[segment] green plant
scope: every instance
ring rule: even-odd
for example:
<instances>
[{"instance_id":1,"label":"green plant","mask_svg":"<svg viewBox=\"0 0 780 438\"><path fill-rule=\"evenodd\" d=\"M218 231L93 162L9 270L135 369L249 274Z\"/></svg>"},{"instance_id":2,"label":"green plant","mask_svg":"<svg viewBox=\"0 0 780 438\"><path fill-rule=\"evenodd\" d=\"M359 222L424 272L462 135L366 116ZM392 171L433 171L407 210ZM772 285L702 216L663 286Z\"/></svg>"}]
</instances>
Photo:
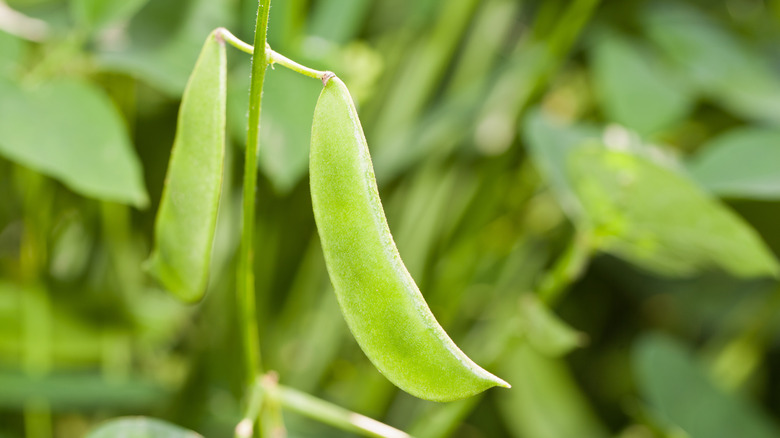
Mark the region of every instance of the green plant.
<instances>
[{"instance_id":1,"label":"green plant","mask_svg":"<svg viewBox=\"0 0 780 438\"><path fill-rule=\"evenodd\" d=\"M365 138L351 97L344 83L332 73L315 71L294 62L270 49L261 36L254 43L263 49L261 54L222 27L209 34L185 89L179 114L177 131L155 229L155 249L146 265L167 289L183 300L191 302L202 299L208 277L212 244L215 231L224 156L226 58L224 48L225 41L257 57L253 64L279 64L322 81L323 89L314 112L311 154L311 185L313 204L328 267L344 314L354 335L365 352L383 374L401 388L421 398L436 401L451 401L468 397L494 386L510 387L507 383L479 367L456 346L436 320L400 258L385 219ZM260 95L250 102L249 145L259 129L252 121L252 109L260 110ZM245 336L253 342L257 332L255 317L249 313L244 326ZM260 3L257 26L262 30L266 17L270 2ZM278 390L259 386L265 400L273 399ZM250 358L259 347L252 344L244 353ZM255 415L244 420L257 421L260 407L254 406ZM250 275L239 264L239 278ZM318 409L325 418L331 411ZM134 428L137 423L120 419ZM256 374L250 383L262 377Z\"/></svg>"},{"instance_id":2,"label":"green plant","mask_svg":"<svg viewBox=\"0 0 780 438\"><path fill-rule=\"evenodd\" d=\"M775 164L780 83L776 62L780 3L739 1L706 5L692 1L347 0L275 2L260 44L233 43L254 57L228 50L224 163L218 209L205 209L218 215L211 249L193 258L209 268L187 276L194 298L206 291L196 305L175 300L173 284L157 283L139 268L154 249L154 224L183 90L207 34L224 25L251 43L256 25L257 0L8 0L11 12L0 3L0 347L0 436L11 438L79 438L110 416L139 415L162 419L210 437L282 434L298 438L401 433L366 417L370 417L419 437L689 437L777 436L777 263L780 172ZM514 385L449 403L432 403L401 392L369 362L340 316L317 230L307 178L311 121L324 70L332 70L349 87L371 150L383 210L404 263L442 327L470 358ZM137 431L167 429L157 421L128 419L112 425ZM263 46L266 38L273 48L322 72L298 65ZM299 70L266 69L275 59Z\"/></svg>"},{"instance_id":3,"label":"green plant","mask_svg":"<svg viewBox=\"0 0 780 438\"><path fill-rule=\"evenodd\" d=\"M259 4L255 44L262 52L241 41L224 28L215 29L207 38L183 95L165 186L155 226L155 247L146 267L169 290L182 300L193 302L202 299L207 283L218 208L224 157L226 72L225 41L253 56L253 89L262 89L263 74L254 67L278 63L300 73L320 79L324 87L314 112L311 155L311 185L313 205L329 270L344 314L359 344L381 372L402 389L421 398L437 401L451 401L468 397L494 386L510 387L507 383L479 367L456 346L433 316L399 256L385 219L366 142L352 99L343 82L330 72L319 72L300 65L271 50L262 36L271 2L266 1ZM281 401L300 398L277 399L278 390L252 384L262 376L250 374L259 367L256 318L250 301L240 301L245 311L244 329L250 388L259 388L268 410ZM249 145L256 143L261 95L250 90ZM236 435L251 435L251 424L258 420L260 408L255 402ZM244 296L252 295L251 271L246 264L240 265L238 275L246 280ZM329 418L333 410L314 403L314 412L298 407L301 413ZM120 420L120 426L103 426L128 431L145 420ZM253 232L245 226L243 243ZM245 202L245 224L253 221L246 219L246 210L255 208ZM245 199L253 197L245 184ZM253 148L247 147L247 155L254 154ZM147 432L154 437L162 432Z\"/></svg>"}]
</instances>

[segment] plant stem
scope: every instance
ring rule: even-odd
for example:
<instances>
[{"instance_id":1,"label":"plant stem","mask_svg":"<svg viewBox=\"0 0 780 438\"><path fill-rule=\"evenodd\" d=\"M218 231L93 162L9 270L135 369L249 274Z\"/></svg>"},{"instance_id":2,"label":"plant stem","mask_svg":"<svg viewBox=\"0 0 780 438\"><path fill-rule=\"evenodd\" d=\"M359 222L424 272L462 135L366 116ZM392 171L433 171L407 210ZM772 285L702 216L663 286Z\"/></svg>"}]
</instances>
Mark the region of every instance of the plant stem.
<instances>
[{"instance_id":1,"label":"plant stem","mask_svg":"<svg viewBox=\"0 0 780 438\"><path fill-rule=\"evenodd\" d=\"M249 388L254 384L255 378L261 371L259 336L255 298L254 277L254 261L255 206L259 136L262 91L265 73L268 63L265 51L255 51L252 58L247 141L245 152L245 161L243 187L243 205L241 241L237 274L237 304L240 327L243 332L243 350L244 357L245 387ZM259 0L255 34L255 47L265 47L270 4L270 0Z\"/></svg>"},{"instance_id":2,"label":"plant stem","mask_svg":"<svg viewBox=\"0 0 780 438\"><path fill-rule=\"evenodd\" d=\"M50 36L51 32L49 26L45 21L27 16L13 9L7 5L5 1L0 0L0 29L12 35L34 42L42 42Z\"/></svg>"},{"instance_id":3,"label":"plant stem","mask_svg":"<svg viewBox=\"0 0 780 438\"><path fill-rule=\"evenodd\" d=\"M557 302L562 296L563 292L582 274L588 263L593 250L590 237L587 232L580 232L573 237L570 242L563 255L556 260L555 264L544 276L537 291L540 300L549 306Z\"/></svg>"},{"instance_id":4,"label":"plant stem","mask_svg":"<svg viewBox=\"0 0 780 438\"><path fill-rule=\"evenodd\" d=\"M325 85L328 79L336 75L329 71L320 71L307 67L288 58L271 49L267 42L265 45L265 54L267 62L273 69L273 64L278 64L303 75L321 80ZM248 44L239 39L225 28L218 28L218 35L226 42L239 50L250 54L254 54L254 46Z\"/></svg>"},{"instance_id":5,"label":"plant stem","mask_svg":"<svg viewBox=\"0 0 780 438\"><path fill-rule=\"evenodd\" d=\"M245 53L253 55L254 53L254 47L251 45L241 40L230 32L229 30L223 27L216 28L216 32L219 38L241 51Z\"/></svg>"},{"instance_id":6,"label":"plant stem","mask_svg":"<svg viewBox=\"0 0 780 438\"><path fill-rule=\"evenodd\" d=\"M235 428L234 437L237 438L251 438L254 433L254 425L259 416L263 401L265 392L260 382L256 381L250 388L249 400L246 407L244 416Z\"/></svg>"},{"instance_id":7,"label":"plant stem","mask_svg":"<svg viewBox=\"0 0 780 438\"><path fill-rule=\"evenodd\" d=\"M260 422L261 428L260 432L261 438L286 438L287 434L283 418L279 394L278 375L274 372L270 372L260 378L260 383L265 394L265 402L261 414Z\"/></svg>"},{"instance_id":8,"label":"plant stem","mask_svg":"<svg viewBox=\"0 0 780 438\"><path fill-rule=\"evenodd\" d=\"M279 385L276 389L276 395L281 405L289 410L330 425L346 431L360 434L364 436L386 438L410 438L407 433L365 416L353 412L295 389Z\"/></svg>"},{"instance_id":9,"label":"plant stem","mask_svg":"<svg viewBox=\"0 0 780 438\"><path fill-rule=\"evenodd\" d=\"M309 77L320 79L323 83L324 86L329 79L335 76L335 74L329 71L318 71L302 65L274 51L268 45L266 48L270 63L273 68L274 63L281 65L289 69Z\"/></svg>"}]
</instances>

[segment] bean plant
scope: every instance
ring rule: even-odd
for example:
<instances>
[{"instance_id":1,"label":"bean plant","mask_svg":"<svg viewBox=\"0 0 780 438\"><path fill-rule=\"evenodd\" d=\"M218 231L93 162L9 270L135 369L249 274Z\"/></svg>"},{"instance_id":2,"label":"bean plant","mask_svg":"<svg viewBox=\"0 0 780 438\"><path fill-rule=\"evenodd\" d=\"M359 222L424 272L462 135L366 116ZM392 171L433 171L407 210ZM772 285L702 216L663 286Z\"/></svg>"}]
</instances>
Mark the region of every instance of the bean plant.
<instances>
[{"instance_id":1,"label":"bean plant","mask_svg":"<svg viewBox=\"0 0 780 438\"><path fill-rule=\"evenodd\" d=\"M449 437L717 438L778 436L777 316L780 300L777 220L780 195L780 75L775 47L780 35L779 1L703 5L693 1L646 2L471 0L434 1L356 0L284 1L258 0L19 0L0 3L0 185L5 193L0 212L0 437L108 437Z\"/></svg>"}]
</instances>

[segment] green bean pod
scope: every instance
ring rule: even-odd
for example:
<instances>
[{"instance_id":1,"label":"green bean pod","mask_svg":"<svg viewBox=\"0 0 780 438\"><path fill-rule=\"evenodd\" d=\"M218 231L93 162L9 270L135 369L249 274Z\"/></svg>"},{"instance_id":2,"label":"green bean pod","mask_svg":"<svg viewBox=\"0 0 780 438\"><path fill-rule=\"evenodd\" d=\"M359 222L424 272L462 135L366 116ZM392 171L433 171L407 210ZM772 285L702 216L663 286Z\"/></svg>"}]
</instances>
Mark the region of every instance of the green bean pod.
<instances>
[{"instance_id":1,"label":"green bean pod","mask_svg":"<svg viewBox=\"0 0 780 438\"><path fill-rule=\"evenodd\" d=\"M216 31L210 34L204 45L184 91L178 117L177 128L155 226L155 239L153 252L144 266L168 290L183 301L192 302L202 299L207 285L211 253L218 210L225 150L226 64L225 48Z\"/></svg>"},{"instance_id":2,"label":"green bean pod","mask_svg":"<svg viewBox=\"0 0 780 438\"><path fill-rule=\"evenodd\" d=\"M370 155L358 116L346 86L334 76L326 84L315 107L310 155L310 184L314 213L329 274L346 321L361 348L379 371L398 387L419 398L435 401L451 401L471 396L494 386L510 387L507 383L478 366L457 347L436 320L401 259L390 232L379 197Z\"/></svg>"}]
</instances>

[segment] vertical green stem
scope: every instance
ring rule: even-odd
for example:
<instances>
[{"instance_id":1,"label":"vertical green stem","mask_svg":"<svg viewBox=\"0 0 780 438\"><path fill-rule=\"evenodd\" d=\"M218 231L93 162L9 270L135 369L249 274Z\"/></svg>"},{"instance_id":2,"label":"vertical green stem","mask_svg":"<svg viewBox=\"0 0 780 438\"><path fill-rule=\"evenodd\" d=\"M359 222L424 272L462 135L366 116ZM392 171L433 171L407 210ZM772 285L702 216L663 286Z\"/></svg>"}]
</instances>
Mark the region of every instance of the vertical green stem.
<instances>
[{"instance_id":1,"label":"vertical green stem","mask_svg":"<svg viewBox=\"0 0 780 438\"><path fill-rule=\"evenodd\" d=\"M270 5L270 0L259 0L251 72L247 144L245 150L245 162L243 188L242 234L238 266L237 287L238 310L243 338L243 345L245 360L245 387L250 388L261 371L260 357L259 334L256 311L253 264L254 252L255 206L259 136L262 91L265 73L268 63L265 52L267 28Z\"/></svg>"},{"instance_id":2,"label":"vertical green stem","mask_svg":"<svg viewBox=\"0 0 780 438\"><path fill-rule=\"evenodd\" d=\"M245 414L243 418L235 428L234 438L250 438L254 435L255 431L254 425L259 417L261 408L263 404L264 394L264 390L260 382L256 382L252 387L248 388L249 393L247 405L245 409Z\"/></svg>"}]
</instances>

